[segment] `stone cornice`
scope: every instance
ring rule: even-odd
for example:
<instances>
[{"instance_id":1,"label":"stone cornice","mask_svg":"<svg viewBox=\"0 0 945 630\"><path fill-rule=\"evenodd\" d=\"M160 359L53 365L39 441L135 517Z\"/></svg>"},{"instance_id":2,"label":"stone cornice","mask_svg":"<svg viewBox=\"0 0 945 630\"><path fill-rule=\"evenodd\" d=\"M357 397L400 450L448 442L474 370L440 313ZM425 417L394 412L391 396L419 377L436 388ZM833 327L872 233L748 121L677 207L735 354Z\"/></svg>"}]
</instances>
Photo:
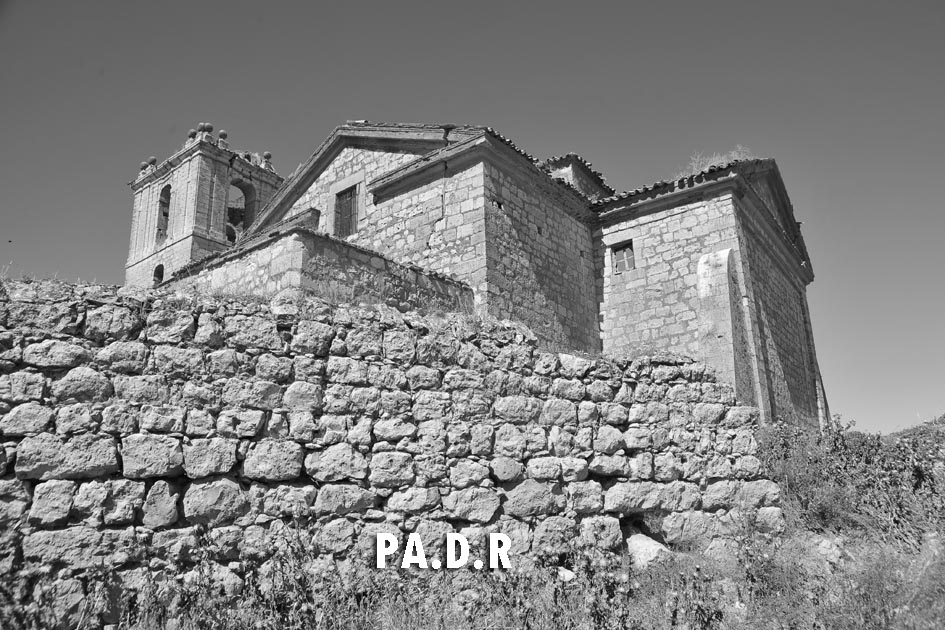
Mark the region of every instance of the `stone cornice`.
<instances>
[{"instance_id":1,"label":"stone cornice","mask_svg":"<svg viewBox=\"0 0 945 630\"><path fill-rule=\"evenodd\" d=\"M486 162L506 172L516 172L525 176L534 175L537 185L546 184L549 192L553 191L570 199L574 208L583 208L583 212L569 212L581 221L589 222L595 219L596 215L587 210L587 200L575 189L552 178L542 169L499 138L487 132L483 132L466 140L447 146L416 159L369 182L368 189L378 200L392 197L427 184L447 174L458 172L478 162Z\"/></svg>"},{"instance_id":2,"label":"stone cornice","mask_svg":"<svg viewBox=\"0 0 945 630\"><path fill-rule=\"evenodd\" d=\"M279 185L283 178L276 173L243 160L238 153L218 146L209 140L198 138L196 140L190 141L175 153L161 163L144 171L133 181L128 184L135 192L152 183L166 177L181 164L199 154L205 154L218 161L225 162L230 162L237 158L242 161L241 168L251 171L253 177L266 181L275 186Z\"/></svg>"}]
</instances>

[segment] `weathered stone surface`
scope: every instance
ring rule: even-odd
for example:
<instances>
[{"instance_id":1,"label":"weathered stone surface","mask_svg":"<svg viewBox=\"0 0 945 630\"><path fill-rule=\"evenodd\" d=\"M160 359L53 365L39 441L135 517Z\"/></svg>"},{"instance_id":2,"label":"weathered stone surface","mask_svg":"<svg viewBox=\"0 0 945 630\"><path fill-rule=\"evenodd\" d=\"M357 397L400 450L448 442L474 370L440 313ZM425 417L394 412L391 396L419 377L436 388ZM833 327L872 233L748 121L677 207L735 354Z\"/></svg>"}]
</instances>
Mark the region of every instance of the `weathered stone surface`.
<instances>
[{"instance_id":1,"label":"weathered stone surface","mask_svg":"<svg viewBox=\"0 0 945 630\"><path fill-rule=\"evenodd\" d=\"M0 479L0 528L7 530L16 526L25 515L30 503L30 498L24 483L17 479Z\"/></svg>"},{"instance_id":2,"label":"weathered stone surface","mask_svg":"<svg viewBox=\"0 0 945 630\"><path fill-rule=\"evenodd\" d=\"M383 452L373 454L370 463L370 471L369 482L379 487L398 487L412 483L415 478L413 459L409 454L397 452Z\"/></svg>"},{"instance_id":3,"label":"weathered stone surface","mask_svg":"<svg viewBox=\"0 0 945 630\"><path fill-rule=\"evenodd\" d=\"M429 390L436 389L440 386L441 380L440 371L434 368L420 365L414 365L407 370L406 375L410 389L415 390Z\"/></svg>"},{"instance_id":4,"label":"weathered stone surface","mask_svg":"<svg viewBox=\"0 0 945 630\"><path fill-rule=\"evenodd\" d=\"M35 403L26 403L15 407L0 418L0 435L14 437L33 435L47 431L50 427L55 416L55 410Z\"/></svg>"},{"instance_id":5,"label":"weathered stone surface","mask_svg":"<svg viewBox=\"0 0 945 630\"><path fill-rule=\"evenodd\" d=\"M541 483L531 479L526 479L506 492L505 501L503 505L505 514L519 518L550 514L560 511L564 505L564 498L557 484Z\"/></svg>"},{"instance_id":6,"label":"weathered stone surface","mask_svg":"<svg viewBox=\"0 0 945 630\"><path fill-rule=\"evenodd\" d=\"M14 404L33 401L40 401L43 397L45 389L45 378L41 373L25 371L21 371L10 374L0 374L0 400Z\"/></svg>"},{"instance_id":7,"label":"weathered stone surface","mask_svg":"<svg viewBox=\"0 0 945 630\"><path fill-rule=\"evenodd\" d=\"M660 485L652 482L643 482L625 482L615 484L606 491L604 498L604 511L612 513L631 514L654 510L660 506Z\"/></svg>"},{"instance_id":8,"label":"weathered stone surface","mask_svg":"<svg viewBox=\"0 0 945 630\"><path fill-rule=\"evenodd\" d=\"M102 342L108 340L121 340L130 338L141 328L144 323L129 307L110 304L105 304L87 311L84 332L86 337L97 342Z\"/></svg>"},{"instance_id":9,"label":"weathered stone surface","mask_svg":"<svg viewBox=\"0 0 945 630\"><path fill-rule=\"evenodd\" d=\"M345 485L331 484L322 487L319 491L314 506L315 512L319 514L348 514L354 512L362 512L374 506L376 498L373 492L353 485Z\"/></svg>"},{"instance_id":10,"label":"weathered stone surface","mask_svg":"<svg viewBox=\"0 0 945 630\"><path fill-rule=\"evenodd\" d=\"M442 498L443 508L451 517L478 523L486 523L490 521L498 509L500 504L499 496L491 489L474 487L462 490L454 491Z\"/></svg>"},{"instance_id":11,"label":"weathered stone surface","mask_svg":"<svg viewBox=\"0 0 945 630\"><path fill-rule=\"evenodd\" d=\"M116 396L130 402L138 402L148 404L158 404L167 402L168 396L167 385L163 376L153 375L143 375L141 376L118 376L114 378Z\"/></svg>"},{"instance_id":12,"label":"weathered stone surface","mask_svg":"<svg viewBox=\"0 0 945 630\"><path fill-rule=\"evenodd\" d=\"M283 405L292 410L298 410L317 411L322 408L323 398L323 392L320 386L304 381L296 381L287 388L283 398Z\"/></svg>"},{"instance_id":13,"label":"weathered stone surface","mask_svg":"<svg viewBox=\"0 0 945 630\"><path fill-rule=\"evenodd\" d=\"M291 359L284 357L277 357L271 354L265 354L258 357L255 367L256 375L261 379L278 383L282 383L286 381L290 378L292 371L292 363Z\"/></svg>"},{"instance_id":14,"label":"weathered stone surface","mask_svg":"<svg viewBox=\"0 0 945 630\"><path fill-rule=\"evenodd\" d=\"M595 455L590 462L588 468L589 472L596 475L605 476L628 476L630 469L630 464L628 458L623 455Z\"/></svg>"},{"instance_id":15,"label":"weathered stone surface","mask_svg":"<svg viewBox=\"0 0 945 630\"><path fill-rule=\"evenodd\" d=\"M526 468L528 477L538 480L548 480L555 481L559 479L561 475L561 463L559 458L555 457L537 457L529 460Z\"/></svg>"},{"instance_id":16,"label":"weathered stone surface","mask_svg":"<svg viewBox=\"0 0 945 630\"><path fill-rule=\"evenodd\" d=\"M264 439L252 446L246 456L243 466L243 475L252 479L271 481L284 481L297 478L301 473L303 464L304 454L302 447L294 441L282 440Z\"/></svg>"},{"instance_id":17,"label":"weathered stone surface","mask_svg":"<svg viewBox=\"0 0 945 630\"><path fill-rule=\"evenodd\" d=\"M634 533L626 541L628 554L631 560L631 564L635 569L644 570L652 564L672 554L664 545L641 533Z\"/></svg>"},{"instance_id":18,"label":"weathered stone surface","mask_svg":"<svg viewBox=\"0 0 945 630\"><path fill-rule=\"evenodd\" d=\"M34 488L32 503L29 514L29 523L41 527L52 527L66 523L72 508L73 499L77 486L76 482L65 480L51 480L39 484Z\"/></svg>"},{"instance_id":19,"label":"weathered stone surface","mask_svg":"<svg viewBox=\"0 0 945 630\"><path fill-rule=\"evenodd\" d=\"M603 507L603 495L602 486L596 481L580 481L570 483L565 486L568 496L568 508L579 514L593 514L601 511Z\"/></svg>"},{"instance_id":20,"label":"weathered stone surface","mask_svg":"<svg viewBox=\"0 0 945 630\"><path fill-rule=\"evenodd\" d=\"M179 491L165 480L156 480L147 494L143 507L143 526L153 529L169 527L176 523L178 519L178 509Z\"/></svg>"},{"instance_id":21,"label":"weathered stone surface","mask_svg":"<svg viewBox=\"0 0 945 630\"><path fill-rule=\"evenodd\" d=\"M255 437L261 430L265 421L265 412L258 410L250 409L232 410L228 409L221 412L217 418L216 429L221 436L249 438Z\"/></svg>"},{"instance_id":22,"label":"weathered stone surface","mask_svg":"<svg viewBox=\"0 0 945 630\"><path fill-rule=\"evenodd\" d=\"M44 480L53 479L78 479L102 476L115 472L119 469L116 445L114 438L103 434L80 434L64 439L49 433L42 433L35 436L24 438L18 446L15 469L18 478Z\"/></svg>"},{"instance_id":23,"label":"weathered stone surface","mask_svg":"<svg viewBox=\"0 0 945 630\"><path fill-rule=\"evenodd\" d=\"M335 383L353 385L368 385L368 374L367 363L346 357L331 356L328 360L326 370L327 377L330 382Z\"/></svg>"},{"instance_id":24,"label":"weathered stone surface","mask_svg":"<svg viewBox=\"0 0 945 630\"><path fill-rule=\"evenodd\" d=\"M225 325L225 332L228 345L239 348L245 347L258 348L276 351L282 349L283 342L276 329L275 323L272 319L256 316L234 315L226 318Z\"/></svg>"},{"instance_id":25,"label":"weathered stone surface","mask_svg":"<svg viewBox=\"0 0 945 630\"><path fill-rule=\"evenodd\" d=\"M403 418L392 418L390 419L382 419L374 423L373 430L374 435L377 440L395 442L405 438L413 437L417 432L417 426L413 423Z\"/></svg>"},{"instance_id":26,"label":"weathered stone surface","mask_svg":"<svg viewBox=\"0 0 945 630\"><path fill-rule=\"evenodd\" d=\"M247 513L249 506L248 499L235 480L225 478L199 480L192 482L185 492L183 502L184 517L191 523L215 526L228 524L234 522Z\"/></svg>"},{"instance_id":27,"label":"weathered stone surface","mask_svg":"<svg viewBox=\"0 0 945 630\"><path fill-rule=\"evenodd\" d=\"M72 369L64 376L58 380L53 382L52 389L53 394L59 401L100 402L107 400L114 392L111 381L103 374L89 367L80 366Z\"/></svg>"},{"instance_id":28,"label":"weathered stone surface","mask_svg":"<svg viewBox=\"0 0 945 630\"><path fill-rule=\"evenodd\" d=\"M540 423L546 425L563 426L574 423L577 417L577 409L574 403L569 400L554 398L549 398L544 402L539 419Z\"/></svg>"},{"instance_id":29,"label":"weathered stone surface","mask_svg":"<svg viewBox=\"0 0 945 630\"><path fill-rule=\"evenodd\" d=\"M499 483L507 483L521 480L524 472L524 466L520 463L512 458L500 456L490 461L490 467L492 474Z\"/></svg>"},{"instance_id":30,"label":"weathered stone surface","mask_svg":"<svg viewBox=\"0 0 945 630\"><path fill-rule=\"evenodd\" d=\"M618 519L608 516L592 516L582 520L580 524L580 539L586 545L608 550L615 549L624 542Z\"/></svg>"},{"instance_id":31,"label":"weathered stone surface","mask_svg":"<svg viewBox=\"0 0 945 630\"><path fill-rule=\"evenodd\" d=\"M165 343L174 344L186 341L193 337L195 329L194 317L188 312L172 308L162 309L150 312L147 318L147 326L145 333L147 339L154 343Z\"/></svg>"},{"instance_id":32,"label":"weathered stone surface","mask_svg":"<svg viewBox=\"0 0 945 630\"><path fill-rule=\"evenodd\" d=\"M538 555L554 555L567 552L571 546L577 534L577 528L575 522L569 518L557 516L550 516L539 523L534 532L532 550Z\"/></svg>"},{"instance_id":33,"label":"weathered stone surface","mask_svg":"<svg viewBox=\"0 0 945 630\"><path fill-rule=\"evenodd\" d=\"M496 398L493 408L496 418L515 424L524 424L536 421L542 412L541 401L535 398L518 395L513 395Z\"/></svg>"},{"instance_id":34,"label":"weathered stone surface","mask_svg":"<svg viewBox=\"0 0 945 630\"><path fill-rule=\"evenodd\" d=\"M143 504L145 497L145 483L122 479L116 479L108 481L109 491L103 509L103 520L105 525L109 526L133 524L136 514Z\"/></svg>"},{"instance_id":35,"label":"weathered stone surface","mask_svg":"<svg viewBox=\"0 0 945 630\"><path fill-rule=\"evenodd\" d=\"M24 538L22 545L24 562L49 567L67 566L74 569L87 569L101 565L108 567L118 566L127 563L134 549L134 533L132 528L121 530L100 530L85 526L77 526L60 530L46 531L35 531Z\"/></svg>"},{"instance_id":36,"label":"weathered stone surface","mask_svg":"<svg viewBox=\"0 0 945 630\"><path fill-rule=\"evenodd\" d=\"M349 549L354 543L355 529L353 524L346 519L342 518L330 520L319 528L315 536L315 540L316 548L322 553L337 554L342 553Z\"/></svg>"},{"instance_id":37,"label":"weathered stone surface","mask_svg":"<svg viewBox=\"0 0 945 630\"><path fill-rule=\"evenodd\" d=\"M218 437L211 438L197 438L183 444L183 469L188 478L195 479L229 473L236 463L237 439Z\"/></svg>"},{"instance_id":38,"label":"weathered stone surface","mask_svg":"<svg viewBox=\"0 0 945 630\"><path fill-rule=\"evenodd\" d=\"M156 406L146 405L141 408L139 419L140 428L145 431L160 433L182 433L184 429L186 410L180 407L170 406Z\"/></svg>"},{"instance_id":39,"label":"weathered stone surface","mask_svg":"<svg viewBox=\"0 0 945 630\"><path fill-rule=\"evenodd\" d=\"M298 324L290 346L293 351L303 353L311 353L317 356L326 356L335 336L334 330L329 326L319 322L308 320L300 320Z\"/></svg>"},{"instance_id":40,"label":"weathered stone surface","mask_svg":"<svg viewBox=\"0 0 945 630\"><path fill-rule=\"evenodd\" d=\"M98 425L97 414L94 414L88 404L78 403L72 405L68 405L59 409L56 419L56 432L62 435L96 431Z\"/></svg>"},{"instance_id":41,"label":"weathered stone surface","mask_svg":"<svg viewBox=\"0 0 945 630\"><path fill-rule=\"evenodd\" d=\"M232 378L227 380L222 393L222 400L230 406L264 410L269 410L279 407L282 403L283 395L281 387L273 382L256 380L248 381L237 378Z\"/></svg>"},{"instance_id":42,"label":"weathered stone surface","mask_svg":"<svg viewBox=\"0 0 945 630\"><path fill-rule=\"evenodd\" d=\"M171 436L147 434L134 434L122 438L122 459L124 476L136 479L156 477L176 476L182 474L183 457L180 440Z\"/></svg>"},{"instance_id":43,"label":"weathered stone surface","mask_svg":"<svg viewBox=\"0 0 945 630\"><path fill-rule=\"evenodd\" d=\"M310 508L316 498L316 487L303 483L299 485L280 484L272 487L266 487L261 484L254 484L252 490L257 495L263 491L263 500L262 512L277 517L286 517L299 518L309 516Z\"/></svg>"},{"instance_id":44,"label":"weathered stone surface","mask_svg":"<svg viewBox=\"0 0 945 630\"><path fill-rule=\"evenodd\" d=\"M366 479L368 472L368 465L364 456L350 445L345 443L340 443L328 447L323 451L311 453L305 457L305 468L308 475L321 482L338 481L349 479L359 480Z\"/></svg>"},{"instance_id":45,"label":"weathered stone surface","mask_svg":"<svg viewBox=\"0 0 945 630\"><path fill-rule=\"evenodd\" d=\"M46 340L41 342L28 345L23 349L23 363L41 369L63 369L75 367L89 360L89 352L81 346L63 341L53 340Z\"/></svg>"},{"instance_id":46,"label":"weathered stone surface","mask_svg":"<svg viewBox=\"0 0 945 630\"><path fill-rule=\"evenodd\" d=\"M455 488L460 489L476 485L489 477L489 469L485 466L477 462L466 460L460 460L450 467L449 474L451 485Z\"/></svg>"},{"instance_id":47,"label":"weathered stone surface","mask_svg":"<svg viewBox=\"0 0 945 630\"><path fill-rule=\"evenodd\" d=\"M411 487L402 491L393 493L388 499L386 505L387 510L414 513L426 511L432 509L440 504L440 496L439 491L435 488L427 488Z\"/></svg>"}]
</instances>

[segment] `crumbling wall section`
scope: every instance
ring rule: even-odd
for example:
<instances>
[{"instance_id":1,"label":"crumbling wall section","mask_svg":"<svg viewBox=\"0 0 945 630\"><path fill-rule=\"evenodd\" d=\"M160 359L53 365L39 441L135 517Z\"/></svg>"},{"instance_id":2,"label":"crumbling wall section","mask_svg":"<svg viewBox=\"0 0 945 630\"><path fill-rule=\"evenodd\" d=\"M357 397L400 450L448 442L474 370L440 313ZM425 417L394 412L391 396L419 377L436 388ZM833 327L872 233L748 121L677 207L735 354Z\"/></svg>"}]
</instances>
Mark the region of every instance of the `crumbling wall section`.
<instances>
[{"instance_id":1,"label":"crumbling wall section","mask_svg":"<svg viewBox=\"0 0 945 630\"><path fill-rule=\"evenodd\" d=\"M465 534L474 546L490 531L509 534L514 554L557 554L577 544L618 552L638 528L667 543L702 543L734 534L747 517L774 531L782 525L777 485L763 478L755 450L756 409L735 405L732 387L716 382L712 368L671 354L613 362L538 351L536 337L521 325L477 320L464 316L425 316L381 306L366 308L331 307L321 301L281 295L268 302L207 297L190 299L138 289L15 282L0 297L0 574L31 567L68 575L101 565L126 577L142 566L172 572L191 561L199 533L207 532L223 573L239 572L246 562L264 562L284 525L306 527L318 552L341 558L361 544L372 550L376 532L419 533L430 550L451 530Z\"/></svg>"},{"instance_id":2,"label":"crumbling wall section","mask_svg":"<svg viewBox=\"0 0 945 630\"><path fill-rule=\"evenodd\" d=\"M196 267L192 274L181 273L172 284L173 289L192 293L243 296L270 297L286 289L300 289L333 303L388 303L404 310L421 308L464 312L472 310L474 300L472 290L462 282L414 266L397 263L379 254L304 228L294 227L283 231L246 249Z\"/></svg>"}]
</instances>

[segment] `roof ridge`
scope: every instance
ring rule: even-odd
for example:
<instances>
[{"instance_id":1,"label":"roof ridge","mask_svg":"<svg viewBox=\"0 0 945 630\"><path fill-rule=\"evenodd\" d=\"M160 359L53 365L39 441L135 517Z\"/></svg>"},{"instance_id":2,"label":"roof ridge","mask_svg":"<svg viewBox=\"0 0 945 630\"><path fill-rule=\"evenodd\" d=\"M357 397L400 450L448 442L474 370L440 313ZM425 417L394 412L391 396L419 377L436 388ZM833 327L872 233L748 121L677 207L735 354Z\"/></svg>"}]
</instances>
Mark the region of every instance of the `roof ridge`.
<instances>
[{"instance_id":1,"label":"roof ridge","mask_svg":"<svg viewBox=\"0 0 945 630\"><path fill-rule=\"evenodd\" d=\"M729 171L737 167L750 165L775 164L774 158L749 158L733 160L720 164L710 166L698 172L687 175L683 177L671 180L661 180L628 191L624 191L596 201L590 205L595 209L612 202L632 198L646 193L661 192L665 189L681 190L702 182L706 176L713 175L721 171Z\"/></svg>"}]
</instances>

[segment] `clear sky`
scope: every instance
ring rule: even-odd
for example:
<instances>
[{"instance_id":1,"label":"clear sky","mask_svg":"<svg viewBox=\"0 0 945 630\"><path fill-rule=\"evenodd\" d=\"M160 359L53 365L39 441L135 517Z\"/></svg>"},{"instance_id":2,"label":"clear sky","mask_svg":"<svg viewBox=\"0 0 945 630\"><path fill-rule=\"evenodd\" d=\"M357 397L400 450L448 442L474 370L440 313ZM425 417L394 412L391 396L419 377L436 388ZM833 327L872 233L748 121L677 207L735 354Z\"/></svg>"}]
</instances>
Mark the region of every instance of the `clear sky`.
<instances>
[{"instance_id":1,"label":"clear sky","mask_svg":"<svg viewBox=\"0 0 945 630\"><path fill-rule=\"evenodd\" d=\"M945 412L945 202L945 4L938 2L588 2L343 2L0 1L0 272L121 283L131 218L130 182L147 156L167 157L183 143L187 130L203 120L228 131L235 148L272 152L276 170L287 176L336 125L350 119L490 124L537 157L578 151L622 191L668 177L685 167L692 152L725 152L739 143L778 161L818 276L809 291L816 343L831 410L865 430L892 431Z\"/></svg>"}]
</instances>

